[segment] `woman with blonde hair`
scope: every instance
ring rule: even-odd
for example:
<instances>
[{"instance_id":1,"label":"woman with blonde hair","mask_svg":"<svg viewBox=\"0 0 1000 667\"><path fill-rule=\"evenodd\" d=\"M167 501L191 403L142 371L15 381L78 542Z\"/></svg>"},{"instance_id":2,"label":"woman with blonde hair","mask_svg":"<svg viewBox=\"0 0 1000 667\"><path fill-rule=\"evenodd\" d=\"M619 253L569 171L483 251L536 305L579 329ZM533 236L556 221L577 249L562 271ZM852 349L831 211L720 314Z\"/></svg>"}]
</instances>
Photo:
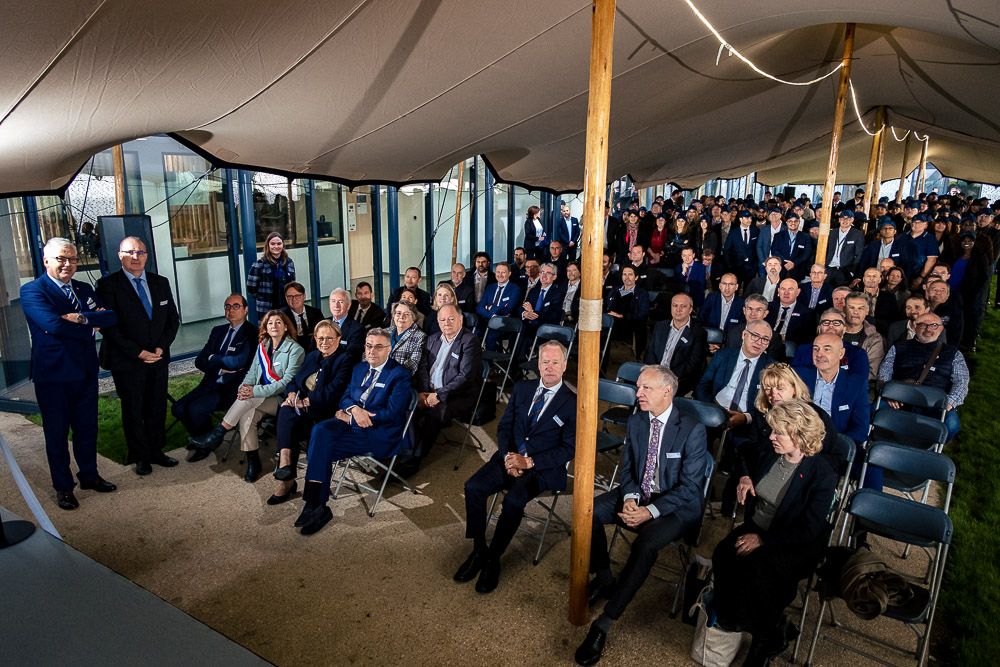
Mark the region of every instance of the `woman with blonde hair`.
<instances>
[{"instance_id":1,"label":"woman with blonde hair","mask_svg":"<svg viewBox=\"0 0 1000 667\"><path fill-rule=\"evenodd\" d=\"M837 474L825 456L817 456L822 450L826 430L815 406L800 398L790 398L769 406L765 418L771 432L766 445L761 443L739 482L736 499L746 506L745 522L720 542L713 555L713 571L715 580L714 607L720 628L731 631L749 631L753 638L751 649L743 665L751 667L767 665L770 659L782 653L797 631L783 612L796 595L798 582L810 576L821 558L829 535L826 517L833 503Z\"/></svg>"},{"instance_id":2,"label":"woman with blonde hair","mask_svg":"<svg viewBox=\"0 0 1000 667\"><path fill-rule=\"evenodd\" d=\"M437 285L432 296L432 312L430 316L425 318L421 327L428 337L441 331L437 321L437 313L444 305L453 305L460 310L456 293L451 284L447 282L442 282Z\"/></svg>"}]
</instances>

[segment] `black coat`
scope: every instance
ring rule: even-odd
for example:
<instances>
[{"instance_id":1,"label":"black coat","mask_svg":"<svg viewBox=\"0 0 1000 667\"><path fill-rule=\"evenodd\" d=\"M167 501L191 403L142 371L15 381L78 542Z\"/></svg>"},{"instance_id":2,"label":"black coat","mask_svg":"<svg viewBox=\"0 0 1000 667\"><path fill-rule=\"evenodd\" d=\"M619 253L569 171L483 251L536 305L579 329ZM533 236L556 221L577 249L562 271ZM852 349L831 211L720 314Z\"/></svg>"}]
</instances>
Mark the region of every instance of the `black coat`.
<instances>
[{"instance_id":1,"label":"black coat","mask_svg":"<svg viewBox=\"0 0 1000 667\"><path fill-rule=\"evenodd\" d=\"M115 326L103 329L100 356L101 365L108 370L133 370L146 365L138 356L142 350L153 352L158 347L163 351L162 359L156 364L168 364L170 359L169 349L179 328L179 318L168 280L156 274L146 273L152 308L152 319L149 318L131 281L132 276L122 270L97 280L96 294L109 310L113 310L119 318Z\"/></svg>"},{"instance_id":2,"label":"black coat","mask_svg":"<svg viewBox=\"0 0 1000 667\"><path fill-rule=\"evenodd\" d=\"M381 327L386 319L386 312L377 304L372 302L361 321L361 326L365 332L374 327ZM360 306L358 300L352 300L348 315L348 319L355 320L358 309Z\"/></svg>"}]
</instances>

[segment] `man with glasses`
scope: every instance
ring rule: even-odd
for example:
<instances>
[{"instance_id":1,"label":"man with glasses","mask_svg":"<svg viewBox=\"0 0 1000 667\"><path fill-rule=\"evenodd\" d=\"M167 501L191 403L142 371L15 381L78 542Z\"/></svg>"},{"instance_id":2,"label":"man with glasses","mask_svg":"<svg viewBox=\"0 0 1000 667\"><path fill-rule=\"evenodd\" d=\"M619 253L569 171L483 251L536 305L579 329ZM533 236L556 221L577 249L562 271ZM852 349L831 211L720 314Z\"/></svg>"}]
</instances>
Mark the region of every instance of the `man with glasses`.
<instances>
[{"instance_id":1,"label":"man with glasses","mask_svg":"<svg viewBox=\"0 0 1000 667\"><path fill-rule=\"evenodd\" d=\"M926 298L918 294L914 294L905 299L904 308L905 318L890 325L886 339L886 350L890 349L898 341L911 339L916 335L916 331L914 323L918 317L930 311L930 305ZM939 341L948 342L946 332L942 331Z\"/></svg>"},{"instance_id":2,"label":"man with glasses","mask_svg":"<svg viewBox=\"0 0 1000 667\"><path fill-rule=\"evenodd\" d=\"M739 427L751 422L750 414L758 392L760 372L773 361L766 352L772 338L772 328L766 321L756 320L747 324L741 336L742 343L740 347L721 350L714 355L695 391L696 400L717 404L728 412L732 427Z\"/></svg>"},{"instance_id":3,"label":"man with glasses","mask_svg":"<svg viewBox=\"0 0 1000 667\"><path fill-rule=\"evenodd\" d=\"M31 377L34 382L36 398L42 415L46 454L53 486L57 494L57 505L64 510L76 509L79 504L73 492L76 484L70 466L68 435L73 430L73 451L79 470L77 477L82 488L102 493L116 491L116 486L102 479L98 472L96 450L97 427L98 365L95 340L95 330L115 325L117 319L116 312L107 309L87 283L73 280L78 262L77 250L69 239L54 237L43 247L43 263L47 273L20 287L20 301L31 335Z\"/></svg>"},{"instance_id":4,"label":"man with glasses","mask_svg":"<svg viewBox=\"0 0 1000 667\"><path fill-rule=\"evenodd\" d=\"M522 305L521 319L525 324L516 357L521 359L535 338L539 326L543 324L551 324L558 325L562 320L563 314L562 307L566 292L566 284L556 282L558 277L558 269L556 265L548 262L540 266L539 282L533 289L529 291Z\"/></svg>"},{"instance_id":5,"label":"man with glasses","mask_svg":"<svg viewBox=\"0 0 1000 667\"><path fill-rule=\"evenodd\" d=\"M743 312L746 325L766 319L769 304L765 297L758 293L752 293L745 298ZM747 327L743 324L733 324L726 329L725 342L725 347L734 349L740 347L743 343L743 331ZM772 331L770 342L766 350L768 355L774 360L785 360L783 337ZM710 345L710 351L714 353L717 349L712 350Z\"/></svg>"},{"instance_id":6,"label":"man with glasses","mask_svg":"<svg viewBox=\"0 0 1000 667\"><path fill-rule=\"evenodd\" d=\"M315 349L315 343L311 336L316 324L325 318L321 310L306 304L305 287L300 283L293 281L285 285L284 294L287 305L281 309L290 319L295 326L296 332L296 339L307 353Z\"/></svg>"},{"instance_id":7,"label":"man with glasses","mask_svg":"<svg viewBox=\"0 0 1000 667\"><path fill-rule=\"evenodd\" d=\"M313 535L332 519L332 512L327 505L334 463L351 456L371 453L377 459L391 458L400 446L411 394L411 375L407 369L390 358L391 336L387 329L374 328L368 332L364 345L365 359L354 367L352 378L334 418L318 423L312 430L308 450L309 454L303 494L304 508L294 525L301 528L302 535Z\"/></svg>"},{"instance_id":8,"label":"man with glasses","mask_svg":"<svg viewBox=\"0 0 1000 667\"><path fill-rule=\"evenodd\" d=\"M744 307L744 299L736 294L739 285L737 276L732 273L727 273L722 276L718 290L708 295L699 311L698 319L704 326L718 328L724 331L731 326L740 325L745 322Z\"/></svg>"},{"instance_id":9,"label":"man with glasses","mask_svg":"<svg viewBox=\"0 0 1000 667\"><path fill-rule=\"evenodd\" d=\"M867 379L869 377L870 367L868 356L862 348L852 345L845 345L843 356L839 365L849 373L859 375ZM843 339L846 328L846 322L844 314L835 309L831 308L821 314L817 328L817 335L832 334ZM812 344L799 346L793 359L789 364L794 367L813 367L812 351Z\"/></svg>"},{"instance_id":10,"label":"man with glasses","mask_svg":"<svg viewBox=\"0 0 1000 667\"><path fill-rule=\"evenodd\" d=\"M227 323L212 328L208 341L194 362L196 367L204 373L201 382L187 394L176 400L171 409L173 416L182 423L192 437L204 435L212 429L211 414L217 410L227 411L235 400L238 389L252 361L257 341L257 328L247 323L247 302L241 294L232 294L225 300L224 310ZM195 450L187 460L192 463L206 458L211 450Z\"/></svg>"},{"instance_id":11,"label":"man with glasses","mask_svg":"<svg viewBox=\"0 0 1000 667\"><path fill-rule=\"evenodd\" d=\"M147 255L145 244L138 237L127 237L121 241L118 254L122 264L122 270L97 280L96 291L101 300L118 314L117 325L102 330L100 357L102 366L111 371L117 393L121 401L122 425L128 449L127 462L135 464L135 472L140 475L150 475L153 463L165 467L177 466L178 461L164 454L168 372L170 359L169 348L179 328L179 318L168 279L145 270Z\"/></svg>"},{"instance_id":12,"label":"man with glasses","mask_svg":"<svg viewBox=\"0 0 1000 667\"><path fill-rule=\"evenodd\" d=\"M962 354L955 345L944 343L939 339L944 329L940 317L933 313L925 313L917 318L915 324L916 334L914 338L897 342L889 349L878 371L878 381L880 386L891 380L916 383L946 391L948 402L944 420L949 432L949 441L959 432L960 423L956 408L963 403L968 393L969 369ZM890 400L890 405L896 409L900 406Z\"/></svg>"},{"instance_id":13,"label":"man with glasses","mask_svg":"<svg viewBox=\"0 0 1000 667\"><path fill-rule=\"evenodd\" d=\"M799 301L805 308L814 313L823 311L831 307L833 288L826 283L827 277L826 268L820 264L813 264L810 270L808 280L801 282Z\"/></svg>"}]
</instances>

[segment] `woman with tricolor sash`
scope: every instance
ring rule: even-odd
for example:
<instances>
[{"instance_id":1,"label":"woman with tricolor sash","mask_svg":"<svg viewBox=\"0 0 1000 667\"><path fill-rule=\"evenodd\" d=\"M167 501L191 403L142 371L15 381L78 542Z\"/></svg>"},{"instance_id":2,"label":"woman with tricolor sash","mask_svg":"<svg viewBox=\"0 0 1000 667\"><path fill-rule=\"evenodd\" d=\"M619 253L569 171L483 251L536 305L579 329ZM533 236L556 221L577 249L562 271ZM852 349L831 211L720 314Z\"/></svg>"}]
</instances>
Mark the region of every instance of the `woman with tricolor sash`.
<instances>
[{"instance_id":1,"label":"woman with tricolor sash","mask_svg":"<svg viewBox=\"0 0 1000 667\"><path fill-rule=\"evenodd\" d=\"M227 433L238 425L240 430L241 449L246 453L247 467L244 479L248 482L255 482L261 473L261 463L258 451L257 424L265 414L276 415L286 387L294 377L302 362L305 350L296 340L296 329L287 315L279 310L270 310L262 319L259 330L258 346L254 360L237 393L237 398L219 425L205 436L190 439L197 447L214 449L220 444Z\"/></svg>"}]
</instances>

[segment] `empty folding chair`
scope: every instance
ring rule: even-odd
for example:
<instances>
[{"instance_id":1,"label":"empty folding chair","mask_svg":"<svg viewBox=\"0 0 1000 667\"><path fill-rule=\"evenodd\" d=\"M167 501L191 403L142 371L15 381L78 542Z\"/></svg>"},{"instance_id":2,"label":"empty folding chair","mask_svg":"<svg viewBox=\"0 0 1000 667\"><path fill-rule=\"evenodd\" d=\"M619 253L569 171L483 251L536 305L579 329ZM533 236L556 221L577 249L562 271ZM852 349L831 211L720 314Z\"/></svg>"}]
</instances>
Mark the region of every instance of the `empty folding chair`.
<instances>
[{"instance_id":1,"label":"empty folding chair","mask_svg":"<svg viewBox=\"0 0 1000 667\"><path fill-rule=\"evenodd\" d=\"M600 359L600 367L603 373L604 363L611 339L611 333L615 319L609 315L603 313L602 318L602 329L601 334L604 338Z\"/></svg>"},{"instance_id":2,"label":"empty folding chair","mask_svg":"<svg viewBox=\"0 0 1000 667\"><path fill-rule=\"evenodd\" d=\"M634 412L634 397L633 403L627 406L621 405L613 406L602 413L600 417L601 421L607 424L625 425L628 419ZM634 389L643 365L637 362L627 362L619 368L616 380L617 383L626 383Z\"/></svg>"},{"instance_id":3,"label":"empty folding chair","mask_svg":"<svg viewBox=\"0 0 1000 667\"><path fill-rule=\"evenodd\" d=\"M717 439L721 444L725 440L728 430L728 413L716 404L683 397L678 397L673 400L673 403L679 411L695 419L700 423L705 426L708 437L709 450L711 453L713 444ZM720 454L723 448L719 447Z\"/></svg>"},{"instance_id":4,"label":"empty folding chair","mask_svg":"<svg viewBox=\"0 0 1000 667\"><path fill-rule=\"evenodd\" d=\"M415 494L420 493L417 489L409 485L408 481L395 472L393 468L400 449L409 436L409 429L419 396L415 390L411 390L411 396L407 411L407 415L402 437L396 447L388 465L384 464L374 457L372 452L362 455L349 457L346 461L337 485L332 495L333 499L337 499L348 472L352 466L377 475L379 471L384 472L380 487L376 489L361 482L350 480L359 495L365 492L377 494L368 516L373 517L377 507L383 496L385 488L390 476L395 477L403 486L407 490Z\"/></svg>"},{"instance_id":5,"label":"empty folding chair","mask_svg":"<svg viewBox=\"0 0 1000 667\"><path fill-rule=\"evenodd\" d=\"M517 529L538 539L538 546L532 564L537 565L540 560L546 537L550 530L571 535L571 525L554 512L562 491L547 491L532 499L531 505L537 505L543 509L544 515L538 516L525 511L521 524ZM497 520L494 511L501 493L496 493L493 498L489 509L488 522ZM542 524L540 530L532 530L524 525L525 521ZM567 462L567 470L569 466L571 462Z\"/></svg>"},{"instance_id":6,"label":"empty folding chair","mask_svg":"<svg viewBox=\"0 0 1000 667\"><path fill-rule=\"evenodd\" d=\"M947 394L943 391L936 388L896 381L890 381L884 385L876 401L876 410L878 410L884 401L894 401L919 410L928 416L944 420L948 402Z\"/></svg>"},{"instance_id":7,"label":"empty folding chair","mask_svg":"<svg viewBox=\"0 0 1000 667\"><path fill-rule=\"evenodd\" d=\"M628 419L636 410L636 387L601 378L598 387L598 400L613 404L612 408L605 412L601 419L604 424L603 430L598 431L596 439L596 452L613 464L613 472L609 478L594 474L594 486L606 490L613 488L620 463L620 455L615 456L610 453L624 445L625 435L617 435L607 432L607 424L625 425ZM604 416L616 409L623 418L616 416L609 419Z\"/></svg>"},{"instance_id":8,"label":"empty folding chair","mask_svg":"<svg viewBox=\"0 0 1000 667\"><path fill-rule=\"evenodd\" d=\"M566 348L566 358L568 359L574 340L575 329L567 326L548 324L542 324L538 328L527 359L519 364L519 368L526 372L538 373L537 349L545 342L553 340L562 343Z\"/></svg>"},{"instance_id":9,"label":"empty folding chair","mask_svg":"<svg viewBox=\"0 0 1000 667\"><path fill-rule=\"evenodd\" d=\"M477 400L466 426L466 433L460 446L454 469L455 470L459 469L461 461L467 441L471 437L476 443L481 452L486 452L485 447L478 437L471 433L472 424L481 402L490 371L490 364L484 360L481 364L481 384ZM456 419L454 421L461 424L460 420Z\"/></svg>"},{"instance_id":10,"label":"empty folding chair","mask_svg":"<svg viewBox=\"0 0 1000 667\"><path fill-rule=\"evenodd\" d=\"M519 318L494 316L490 318L487 325L488 329L499 334L509 334L515 337L510 344L508 353L500 350L494 351L485 350L486 341L489 334L483 338L484 351L481 356L483 360L489 362L496 371L503 374L503 379L500 386L499 393L501 397L508 380L513 363L515 350L517 349L523 330L523 323Z\"/></svg>"},{"instance_id":11,"label":"empty folding chair","mask_svg":"<svg viewBox=\"0 0 1000 667\"><path fill-rule=\"evenodd\" d=\"M476 313L467 312L463 313L464 327L470 331L474 331L478 325L479 321L478 315Z\"/></svg>"}]
</instances>

